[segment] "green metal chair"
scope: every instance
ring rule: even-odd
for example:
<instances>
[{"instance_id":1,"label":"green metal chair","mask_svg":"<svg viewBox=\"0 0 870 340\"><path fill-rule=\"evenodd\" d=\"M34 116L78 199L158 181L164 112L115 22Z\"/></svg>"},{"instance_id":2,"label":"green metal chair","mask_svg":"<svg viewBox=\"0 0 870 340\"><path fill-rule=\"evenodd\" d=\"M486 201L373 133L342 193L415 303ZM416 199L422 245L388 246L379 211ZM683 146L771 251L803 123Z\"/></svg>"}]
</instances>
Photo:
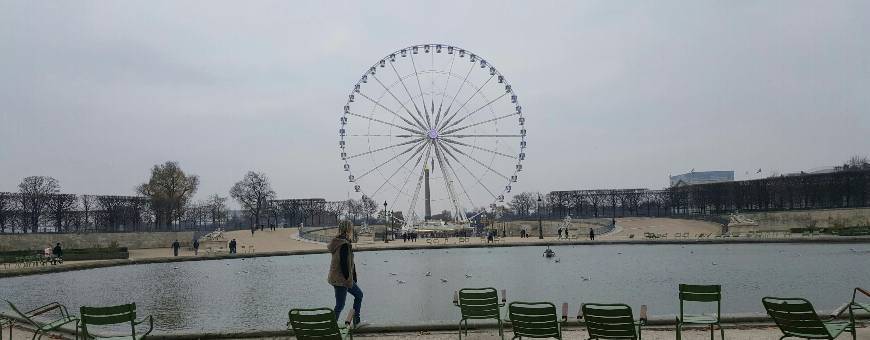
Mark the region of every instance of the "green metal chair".
<instances>
[{"instance_id":1,"label":"green metal chair","mask_svg":"<svg viewBox=\"0 0 870 340\"><path fill-rule=\"evenodd\" d=\"M869 313L870 313L870 302L866 302L856 301L857 294L860 293L866 297L870 297L870 292L860 287L856 287L853 292L853 296L849 306L850 319L854 324L854 310L858 309L862 309Z\"/></svg>"},{"instance_id":2,"label":"green metal chair","mask_svg":"<svg viewBox=\"0 0 870 340\"><path fill-rule=\"evenodd\" d=\"M587 303L582 305L578 320L585 319L585 324L590 340L607 339L624 339L641 340L641 328L646 324L647 318L647 306L642 304L641 308L639 321L635 321L631 307L624 304L609 304Z\"/></svg>"},{"instance_id":3,"label":"green metal chair","mask_svg":"<svg viewBox=\"0 0 870 340\"><path fill-rule=\"evenodd\" d=\"M464 288L454 293L453 304L460 308L461 315L461 319L459 323L459 338L462 339L463 325L466 336L468 329L468 320L480 320L495 319L498 323L499 335L503 340L503 325L501 317L501 307L505 307L506 295L505 290L502 290L502 299L500 303L498 299L498 294L495 288Z\"/></svg>"},{"instance_id":4,"label":"green metal chair","mask_svg":"<svg viewBox=\"0 0 870 340\"><path fill-rule=\"evenodd\" d=\"M561 324L567 322L567 303L563 304L563 314L561 323L558 318L555 305L548 302L513 302L508 305L509 317L514 334L514 339L526 337L531 338L551 338L562 339L561 328Z\"/></svg>"},{"instance_id":5,"label":"green metal chair","mask_svg":"<svg viewBox=\"0 0 870 340\"><path fill-rule=\"evenodd\" d=\"M32 339L39 339L48 332L56 330L65 325L78 322L77 318L69 314L66 307L56 302L41 306L26 312L21 312L12 302L5 300L15 315L23 321L23 323L34 329L34 333ZM42 318L37 319L36 316L43 316L53 311L57 311L60 315L56 318L51 318L44 322ZM15 320L7 319L9 329L10 339L12 338L11 334L12 328L15 324ZM76 338L78 338L78 327L76 327Z\"/></svg>"},{"instance_id":6,"label":"green metal chair","mask_svg":"<svg viewBox=\"0 0 870 340\"><path fill-rule=\"evenodd\" d=\"M8 327L9 327L9 339L12 339L12 331L13 325L14 325L12 320L7 318L0 315L0 340L4 339L3 338L2 335L3 328Z\"/></svg>"},{"instance_id":7,"label":"green metal chair","mask_svg":"<svg viewBox=\"0 0 870 340\"><path fill-rule=\"evenodd\" d=\"M92 307L84 306L80 307L81 327L82 338L86 340L92 339L123 340L138 340L148 335L153 329L153 317L150 315L140 320L136 321L136 307L135 303L121 305L100 307ZM121 325L119 324L129 324L130 328L130 335L116 335L106 336L94 334L91 326ZM143 333L137 332L136 326L145 322L148 321L148 330Z\"/></svg>"},{"instance_id":8,"label":"green metal chair","mask_svg":"<svg viewBox=\"0 0 870 340\"><path fill-rule=\"evenodd\" d=\"M676 339L680 340L683 325L688 324L709 325L710 329L710 339L714 339L714 326L718 326L720 330L720 336L724 340L724 330L721 325L720 321L721 311L721 285L699 285L679 284L679 297L680 303L679 310L679 315L676 320ZM716 303L716 313L711 315L687 314L684 313L684 302Z\"/></svg>"},{"instance_id":9,"label":"green metal chair","mask_svg":"<svg viewBox=\"0 0 870 340\"><path fill-rule=\"evenodd\" d=\"M852 340L856 339L854 322L834 320L845 308L841 308L839 312L835 312L829 320L822 320L817 314L811 303L805 299L799 298L786 298L766 297L761 300L767 312L773 319L784 335L780 339L791 337L810 339L834 339L844 332L852 332Z\"/></svg>"},{"instance_id":10,"label":"green metal chair","mask_svg":"<svg viewBox=\"0 0 870 340\"><path fill-rule=\"evenodd\" d=\"M322 340L341 340L345 339L352 340L352 333L351 324L354 314L354 309L350 309L346 320L343 326L339 326L336 315L332 309L328 308L314 308L312 309L291 309L288 314L288 328L293 330L295 338L301 340L313 339Z\"/></svg>"}]
</instances>

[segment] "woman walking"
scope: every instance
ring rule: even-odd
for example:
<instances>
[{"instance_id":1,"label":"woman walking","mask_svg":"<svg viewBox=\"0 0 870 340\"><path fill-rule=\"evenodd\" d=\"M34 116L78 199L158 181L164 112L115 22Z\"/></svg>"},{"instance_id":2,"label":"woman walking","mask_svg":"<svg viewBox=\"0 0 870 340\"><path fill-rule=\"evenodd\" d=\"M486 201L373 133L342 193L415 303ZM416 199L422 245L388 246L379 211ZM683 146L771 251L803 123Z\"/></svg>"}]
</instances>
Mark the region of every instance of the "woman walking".
<instances>
[{"instance_id":1,"label":"woman walking","mask_svg":"<svg viewBox=\"0 0 870 340\"><path fill-rule=\"evenodd\" d=\"M338 235L328 244L327 248L331 254L331 261L328 276L328 283L334 287L335 296L336 302L334 310L337 318L340 314L344 307L347 294L350 293L354 298L353 308L354 312L353 324L354 328L360 324L360 311L363 297L363 293L357 284L357 278L354 261L354 257L351 242L352 244L353 227L350 221L346 220L339 222Z\"/></svg>"}]
</instances>

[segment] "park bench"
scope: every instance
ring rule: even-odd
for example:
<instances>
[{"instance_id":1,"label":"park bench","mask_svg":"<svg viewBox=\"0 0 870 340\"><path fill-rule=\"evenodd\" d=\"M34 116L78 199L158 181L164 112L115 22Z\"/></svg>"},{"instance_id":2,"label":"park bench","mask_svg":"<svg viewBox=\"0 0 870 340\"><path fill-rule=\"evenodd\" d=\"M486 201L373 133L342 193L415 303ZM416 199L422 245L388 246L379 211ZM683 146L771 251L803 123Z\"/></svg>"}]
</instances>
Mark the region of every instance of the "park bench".
<instances>
[{"instance_id":1,"label":"park bench","mask_svg":"<svg viewBox=\"0 0 870 340\"><path fill-rule=\"evenodd\" d=\"M56 302L50 303L22 313L12 302L5 300L15 316L23 320L23 323L32 328L34 332L32 339L36 339L40 338L48 332L56 330L65 325L72 323L77 324L78 319L69 314L66 307ZM12 328L15 322L14 320L9 320L10 338L12 338L11 334ZM51 312L56 312L57 317L46 317ZM78 327L76 327L76 337L78 337Z\"/></svg>"}]
</instances>

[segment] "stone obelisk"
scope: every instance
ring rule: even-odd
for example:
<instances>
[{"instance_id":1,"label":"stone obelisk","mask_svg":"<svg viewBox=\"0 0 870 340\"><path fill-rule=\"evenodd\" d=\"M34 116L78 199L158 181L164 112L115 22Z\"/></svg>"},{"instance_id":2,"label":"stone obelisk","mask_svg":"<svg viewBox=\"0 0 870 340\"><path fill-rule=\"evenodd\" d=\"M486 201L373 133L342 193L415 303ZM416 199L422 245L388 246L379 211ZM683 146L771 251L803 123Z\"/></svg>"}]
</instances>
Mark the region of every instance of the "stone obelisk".
<instances>
[{"instance_id":1,"label":"stone obelisk","mask_svg":"<svg viewBox=\"0 0 870 340\"><path fill-rule=\"evenodd\" d=\"M428 164L424 164L424 168L425 190L425 220L430 220L432 215L431 212L430 179L430 168Z\"/></svg>"}]
</instances>

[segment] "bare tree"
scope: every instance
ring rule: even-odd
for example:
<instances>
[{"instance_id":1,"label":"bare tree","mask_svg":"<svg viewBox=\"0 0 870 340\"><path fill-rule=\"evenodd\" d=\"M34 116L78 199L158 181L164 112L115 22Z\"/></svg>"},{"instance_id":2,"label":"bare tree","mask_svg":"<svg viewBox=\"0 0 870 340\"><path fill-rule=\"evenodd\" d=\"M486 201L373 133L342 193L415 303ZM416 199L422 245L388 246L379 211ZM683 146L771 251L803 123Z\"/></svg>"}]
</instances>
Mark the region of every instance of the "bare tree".
<instances>
[{"instance_id":1,"label":"bare tree","mask_svg":"<svg viewBox=\"0 0 870 340\"><path fill-rule=\"evenodd\" d=\"M148 182L142 184L137 188L137 192L149 198L151 202L151 207L154 212L158 228L162 228L168 230L174 221L181 217L185 207L197 190L199 182L198 176L194 175L188 175L183 172L177 162L169 161L161 165L155 165L151 171L151 176Z\"/></svg>"},{"instance_id":2,"label":"bare tree","mask_svg":"<svg viewBox=\"0 0 870 340\"><path fill-rule=\"evenodd\" d=\"M370 220L372 215L376 213L378 208L378 204L372 199L367 196L363 196L359 202L360 206L360 211L365 214L366 224Z\"/></svg>"},{"instance_id":3,"label":"bare tree","mask_svg":"<svg viewBox=\"0 0 870 340\"><path fill-rule=\"evenodd\" d=\"M27 220L32 232L37 232L40 218L43 213L51 195L59 192L60 186L57 180L51 177L45 176L30 176L23 179L19 185L20 197L20 205L27 215ZM26 225L21 227L26 232Z\"/></svg>"},{"instance_id":4,"label":"bare tree","mask_svg":"<svg viewBox=\"0 0 870 340\"><path fill-rule=\"evenodd\" d=\"M91 215L97 203L93 195L81 195L80 199L81 201L80 205L83 210L82 212L83 214L81 224L84 229L88 229L91 225L90 220L91 222Z\"/></svg>"},{"instance_id":5,"label":"bare tree","mask_svg":"<svg viewBox=\"0 0 870 340\"><path fill-rule=\"evenodd\" d=\"M511 201L509 204L510 208L514 211L517 216L522 217L526 217L530 215L530 212L536 203L537 196L529 192L523 192L513 196Z\"/></svg>"},{"instance_id":6,"label":"bare tree","mask_svg":"<svg viewBox=\"0 0 870 340\"><path fill-rule=\"evenodd\" d=\"M209 210L209 216L211 220L213 226L217 226L225 220L228 212L227 206L226 205L227 197L223 197L218 194L212 194L207 200L206 204Z\"/></svg>"},{"instance_id":7,"label":"bare tree","mask_svg":"<svg viewBox=\"0 0 870 340\"><path fill-rule=\"evenodd\" d=\"M237 200L253 219L254 226L259 226L261 215L268 205L268 201L275 198L275 193L271 187L267 176L263 173L249 171L242 180L236 183L230 190L230 196Z\"/></svg>"},{"instance_id":8,"label":"bare tree","mask_svg":"<svg viewBox=\"0 0 870 340\"><path fill-rule=\"evenodd\" d=\"M870 169L870 160L865 156L854 155L844 164L843 169L854 170Z\"/></svg>"},{"instance_id":9,"label":"bare tree","mask_svg":"<svg viewBox=\"0 0 870 340\"><path fill-rule=\"evenodd\" d=\"M362 213L362 204L360 201L352 199L347 199L346 204L347 214L353 224L356 224L357 219Z\"/></svg>"},{"instance_id":10,"label":"bare tree","mask_svg":"<svg viewBox=\"0 0 870 340\"><path fill-rule=\"evenodd\" d=\"M17 205L16 194L12 193L4 192L0 192L0 233L5 233L7 224L11 226L12 218L17 210Z\"/></svg>"},{"instance_id":11,"label":"bare tree","mask_svg":"<svg viewBox=\"0 0 870 340\"><path fill-rule=\"evenodd\" d=\"M68 231L64 227L63 223L77 206L77 197L72 194L54 194L49 196L49 198L46 204L47 209L51 218L54 222L55 232L63 232Z\"/></svg>"}]
</instances>

